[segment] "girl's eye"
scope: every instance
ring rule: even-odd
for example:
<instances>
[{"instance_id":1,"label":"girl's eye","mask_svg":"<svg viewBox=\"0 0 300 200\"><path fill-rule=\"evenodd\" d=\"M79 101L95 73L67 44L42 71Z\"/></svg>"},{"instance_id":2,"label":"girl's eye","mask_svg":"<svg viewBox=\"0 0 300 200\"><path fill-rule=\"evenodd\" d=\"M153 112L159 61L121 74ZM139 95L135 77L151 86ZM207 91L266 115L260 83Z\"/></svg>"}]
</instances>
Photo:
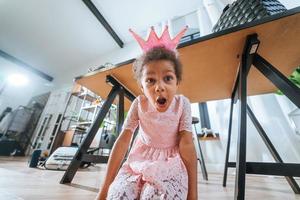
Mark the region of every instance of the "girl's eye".
<instances>
[{"instance_id":1,"label":"girl's eye","mask_svg":"<svg viewBox=\"0 0 300 200\"><path fill-rule=\"evenodd\" d=\"M174 79L173 76L169 76L171 75L167 76L163 79L168 82Z\"/></svg>"},{"instance_id":2,"label":"girl's eye","mask_svg":"<svg viewBox=\"0 0 300 200\"><path fill-rule=\"evenodd\" d=\"M146 81L147 84L152 84L156 81L152 78L147 78Z\"/></svg>"}]
</instances>

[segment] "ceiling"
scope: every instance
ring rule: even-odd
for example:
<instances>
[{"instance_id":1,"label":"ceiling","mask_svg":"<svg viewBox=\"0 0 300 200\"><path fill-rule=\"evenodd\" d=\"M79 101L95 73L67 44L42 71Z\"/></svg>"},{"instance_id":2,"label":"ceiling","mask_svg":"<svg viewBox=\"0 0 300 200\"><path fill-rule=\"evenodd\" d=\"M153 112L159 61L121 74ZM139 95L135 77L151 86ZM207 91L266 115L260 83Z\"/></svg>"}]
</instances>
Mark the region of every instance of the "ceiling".
<instances>
[{"instance_id":1,"label":"ceiling","mask_svg":"<svg viewBox=\"0 0 300 200\"><path fill-rule=\"evenodd\" d=\"M79 67L83 67L88 68L87 64L96 59L103 54L113 51L120 48L111 36L81 0L45 0L41 1L37 0L28 0L24 1L14 0L0 0L0 49L8 54L49 75L55 78L61 75L62 72L66 72ZM145 30L150 26L175 17L184 15L197 9L200 6L201 0L166 0L162 1L156 0L147 1L135 0L122 1L110 0L92 0L93 3L123 42L125 46L133 40L127 29L132 28L138 32ZM4 59L0 59L0 69L4 74L5 68L11 68Z\"/></svg>"}]
</instances>

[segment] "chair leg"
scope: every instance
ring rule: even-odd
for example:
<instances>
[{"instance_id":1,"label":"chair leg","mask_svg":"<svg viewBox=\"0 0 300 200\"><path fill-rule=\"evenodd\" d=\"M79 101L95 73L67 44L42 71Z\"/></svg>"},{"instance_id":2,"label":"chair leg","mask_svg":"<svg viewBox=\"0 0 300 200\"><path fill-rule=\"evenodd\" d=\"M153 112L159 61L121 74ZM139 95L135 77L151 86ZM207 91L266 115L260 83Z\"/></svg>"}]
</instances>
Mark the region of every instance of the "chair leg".
<instances>
[{"instance_id":1,"label":"chair leg","mask_svg":"<svg viewBox=\"0 0 300 200\"><path fill-rule=\"evenodd\" d=\"M208 176L206 168L204 159L202 151L199 140L198 139L196 132L196 127L194 132L193 130L193 135L194 143L196 150L197 154L197 158L199 162L201 169L203 178L206 180L208 180Z\"/></svg>"},{"instance_id":2,"label":"chair leg","mask_svg":"<svg viewBox=\"0 0 300 200\"><path fill-rule=\"evenodd\" d=\"M229 125L228 132L228 136L226 152L225 161L224 170L223 183L223 187L226 187L227 178L228 168L229 155L230 151L231 134L232 125L233 109L234 105L234 101L233 99L231 100L230 113Z\"/></svg>"}]
</instances>

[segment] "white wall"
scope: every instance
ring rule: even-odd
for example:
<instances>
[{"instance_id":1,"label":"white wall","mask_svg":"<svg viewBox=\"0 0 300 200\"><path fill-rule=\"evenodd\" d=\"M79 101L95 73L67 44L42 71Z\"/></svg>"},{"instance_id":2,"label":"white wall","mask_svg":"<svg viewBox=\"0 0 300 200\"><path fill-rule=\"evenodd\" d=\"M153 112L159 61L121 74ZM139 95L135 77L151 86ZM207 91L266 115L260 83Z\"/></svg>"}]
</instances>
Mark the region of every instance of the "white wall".
<instances>
[{"instance_id":1,"label":"white wall","mask_svg":"<svg viewBox=\"0 0 300 200\"><path fill-rule=\"evenodd\" d=\"M278 0L288 9L290 9L300 6L300 1L298 0Z\"/></svg>"},{"instance_id":2,"label":"white wall","mask_svg":"<svg viewBox=\"0 0 300 200\"><path fill-rule=\"evenodd\" d=\"M79 66L75 67L71 70L61 72L62 76L58 77L55 81L55 84L58 85L65 87L70 85L73 81L74 77L77 77L83 75L87 73L89 67L96 67L104 64L107 63L117 64L128 60L134 58L138 55L142 53L138 46L135 42L131 42L124 45L124 48L120 48L116 49L113 51L99 56L98 60L93 60L88 63L87 62L85 66Z\"/></svg>"}]
</instances>

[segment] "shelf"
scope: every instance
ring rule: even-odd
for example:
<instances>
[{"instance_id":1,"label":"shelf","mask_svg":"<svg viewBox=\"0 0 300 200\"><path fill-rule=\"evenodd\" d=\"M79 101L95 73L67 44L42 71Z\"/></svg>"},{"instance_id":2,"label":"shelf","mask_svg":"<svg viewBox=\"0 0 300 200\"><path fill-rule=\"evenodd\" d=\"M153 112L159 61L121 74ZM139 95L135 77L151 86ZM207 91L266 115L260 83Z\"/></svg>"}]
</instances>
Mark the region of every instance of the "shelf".
<instances>
[{"instance_id":1,"label":"shelf","mask_svg":"<svg viewBox=\"0 0 300 200\"><path fill-rule=\"evenodd\" d=\"M96 100L97 100L97 98L88 93L81 93L77 95L79 97L77 98L84 99L84 97L86 101L92 102Z\"/></svg>"},{"instance_id":2,"label":"shelf","mask_svg":"<svg viewBox=\"0 0 300 200\"><path fill-rule=\"evenodd\" d=\"M67 116L63 119L66 120L73 122L77 122L78 120L77 121L77 116Z\"/></svg>"},{"instance_id":3,"label":"shelf","mask_svg":"<svg viewBox=\"0 0 300 200\"><path fill-rule=\"evenodd\" d=\"M83 122L79 122L78 121L77 126L88 126L92 124L94 122L90 121L87 121Z\"/></svg>"},{"instance_id":4,"label":"shelf","mask_svg":"<svg viewBox=\"0 0 300 200\"><path fill-rule=\"evenodd\" d=\"M81 89L74 92L71 94L75 97L76 103L74 100L72 105L74 110L80 108L79 112L72 112L65 118L69 118L69 122L68 126L70 131L73 131L72 142L81 143L88 132L89 128L93 125L95 119L104 102L101 98L96 95L85 88L81 88ZM115 115L110 115L104 119L104 124L107 131L112 131L115 126L117 122L109 120L115 118ZM97 140L101 139L97 136L93 141L98 148L100 141ZM112 105L109 112L116 112L117 105ZM104 127L99 124L99 134L101 134L101 131ZM76 121L77 122L73 122L73 120Z\"/></svg>"},{"instance_id":5,"label":"shelf","mask_svg":"<svg viewBox=\"0 0 300 200\"><path fill-rule=\"evenodd\" d=\"M107 120L109 119L104 119L104 122L110 125L116 125L116 122L115 121Z\"/></svg>"},{"instance_id":6,"label":"shelf","mask_svg":"<svg viewBox=\"0 0 300 200\"><path fill-rule=\"evenodd\" d=\"M85 126L81 126L77 124L78 125L73 125L69 128L71 128L71 130L76 130L74 129L85 131L86 129L86 127Z\"/></svg>"},{"instance_id":7,"label":"shelf","mask_svg":"<svg viewBox=\"0 0 300 200\"><path fill-rule=\"evenodd\" d=\"M76 96L80 95L80 92L72 92L71 95Z\"/></svg>"},{"instance_id":8,"label":"shelf","mask_svg":"<svg viewBox=\"0 0 300 200\"><path fill-rule=\"evenodd\" d=\"M80 109L90 112L94 112L94 109L99 107L100 109L100 105L99 104L95 104L97 105L85 106Z\"/></svg>"},{"instance_id":9,"label":"shelf","mask_svg":"<svg viewBox=\"0 0 300 200\"><path fill-rule=\"evenodd\" d=\"M205 140L220 140L220 134L218 133L210 133L206 134L202 133L204 134L198 135L198 138L201 140L207 141Z\"/></svg>"},{"instance_id":10,"label":"shelf","mask_svg":"<svg viewBox=\"0 0 300 200\"><path fill-rule=\"evenodd\" d=\"M81 131L76 131L75 130L74 135L84 135L88 133L84 131L85 132Z\"/></svg>"}]
</instances>

